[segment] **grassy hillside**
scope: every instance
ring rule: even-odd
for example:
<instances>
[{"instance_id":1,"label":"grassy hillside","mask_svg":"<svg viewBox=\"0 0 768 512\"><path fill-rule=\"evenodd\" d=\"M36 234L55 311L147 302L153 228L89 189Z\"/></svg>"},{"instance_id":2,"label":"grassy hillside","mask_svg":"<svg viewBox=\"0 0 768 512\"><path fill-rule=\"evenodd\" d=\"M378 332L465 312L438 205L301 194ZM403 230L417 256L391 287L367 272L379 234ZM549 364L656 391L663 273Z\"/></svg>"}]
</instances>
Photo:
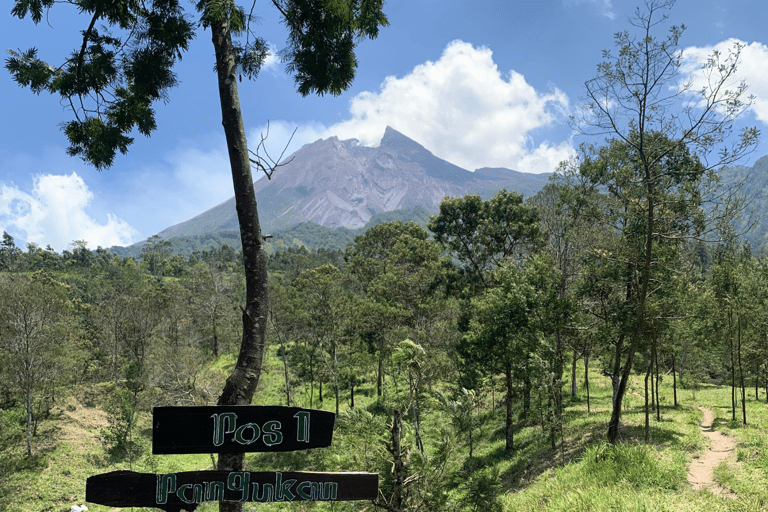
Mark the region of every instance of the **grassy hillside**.
<instances>
[{"instance_id":1,"label":"grassy hillside","mask_svg":"<svg viewBox=\"0 0 768 512\"><path fill-rule=\"evenodd\" d=\"M413 445L413 427L405 415L403 444L410 446L411 498L440 510L589 511L615 510L722 511L759 511L768 509L768 403L747 399L749 427L730 422L730 387L700 385L697 389L678 390L679 406L672 406L671 378L661 383L661 422L651 418L650 443L642 443L644 418L641 377L634 377L625 403L621 445L613 447L603 442L610 406L610 382L604 377L591 378L589 412L584 387L566 405L563 445L554 450L539 426L524 426L516 432L514 452L504 453L504 412L500 382L484 389L473 412L473 457L469 457L469 435L450 429L453 417L439 398L441 389L431 389L422 405L422 434L426 443L423 455ZM17 512L59 511L84 502L87 476L119 469L162 473L212 468L210 455L151 455L149 396L134 430L135 454L132 460L112 460L101 443L116 417L107 411L112 384L72 387L57 398L49 416L39 426L32 459L24 459L22 438L0 453L0 509ZM391 458L385 447L393 404L408 405L405 376L389 378L383 406L376 404L374 383L365 383L355 390L356 408L349 408L349 391L344 391L332 447L299 452L248 455L246 467L251 470L370 471L380 473L380 487L385 495L391 491ZM736 452L715 470L716 479L728 490L729 498L718 497L707 491L693 491L686 480L690 460L703 455L706 445L699 426L702 418L699 403L715 411L714 428L737 440ZM273 346L257 394L257 404L285 404L281 363ZM272 511L329 510L338 511L373 510L369 503L303 503L247 504L246 510ZM229 355L210 365L198 378L198 388L211 390L207 401L212 402L234 360ZM23 420L13 408L3 410L0 418L6 442ZM329 389L319 405L315 388L313 407L332 410L336 407ZM309 406L309 390L294 387L294 405ZM198 511L217 511L216 503L203 503ZM107 511L111 508L89 504L91 512Z\"/></svg>"}]
</instances>

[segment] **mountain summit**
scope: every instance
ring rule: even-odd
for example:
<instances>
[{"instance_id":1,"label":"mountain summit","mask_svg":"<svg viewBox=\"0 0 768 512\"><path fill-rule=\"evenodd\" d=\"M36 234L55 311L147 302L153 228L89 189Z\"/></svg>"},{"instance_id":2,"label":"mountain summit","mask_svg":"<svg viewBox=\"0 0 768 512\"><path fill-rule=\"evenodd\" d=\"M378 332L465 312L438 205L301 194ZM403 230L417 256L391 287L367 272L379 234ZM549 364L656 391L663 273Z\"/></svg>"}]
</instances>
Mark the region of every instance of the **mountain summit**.
<instances>
[{"instance_id":1,"label":"mountain summit","mask_svg":"<svg viewBox=\"0 0 768 512\"><path fill-rule=\"evenodd\" d=\"M473 173L436 157L420 144L388 126L379 146L375 148L360 145L356 139L340 140L335 136L305 145L291 156L288 164L277 169L270 180L263 177L254 183L262 230L266 233L286 229L296 224L309 221L328 227L346 227L352 229L363 227L374 214L419 206L436 213L440 203L446 196L462 196L468 193L478 193L487 198L503 187L530 195L546 184L548 176L520 173L506 169L481 169ZM238 229L234 197L189 220L166 229L158 234L164 238Z\"/></svg>"}]
</instances>

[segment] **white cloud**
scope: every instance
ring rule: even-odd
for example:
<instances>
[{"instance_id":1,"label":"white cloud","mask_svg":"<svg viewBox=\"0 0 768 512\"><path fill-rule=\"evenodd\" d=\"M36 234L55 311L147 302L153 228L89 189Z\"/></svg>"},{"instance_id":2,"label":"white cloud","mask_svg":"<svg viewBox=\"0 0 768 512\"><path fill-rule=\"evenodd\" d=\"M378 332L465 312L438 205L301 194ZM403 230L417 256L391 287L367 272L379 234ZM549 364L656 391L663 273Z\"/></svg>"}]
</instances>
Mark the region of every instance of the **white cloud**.
<instances>
[{"instance_id":1,"label":"white cloud","mask_svg":"<svg viewBox=\"0 0 768 512\"><path fill-rule=\"evenodd\" d=\"M64 250L73 240L86 240L92 249L98 246L129 245L138 232L125 222L108 213L105 225L92 218L86 210L93 196L81 177L74 172L70 175L43 174L35 178L31 193L25 192L13 185L0 185L0 228L16 234L28 243L32 242L40 246L50 245L57 250Z\"/></svg>"},{"instance_id":2,"label":"white cloud","mask_svg":"<svg viewBox=\"0 0 768 512\"><path fill-rule=\"evenodd\" d=\"M418 65L403 78L387 77L379 92L362 92L352 99L350 109L351 118L328 128L325 136L336 135L343 139L357 138L365 145L374 146L378 144L386 126L390 126L419 142L439 157L470 170L486 166L511 168L526 172L552 172L564 155L573 154L568 144L553 145L546 141L535 144L533 139L545 129L562 124L569 110L569 99L563 92L555 88L546 93L540 93L527 83L523 75L513 71L503 75L494 62L491 50L484 47L478 48L461 41L454 41L447 46L439 60Z\"/></svg>"},{"instance_id":3,"label":"white cloud","mask_svg":"<svg viewBox=\"0 0 768 512\"><path fill-rule=\"evenodd\" d=\"M266 71L276 71L281 61L279 56L277 47L271 43L268 43L268 53L266 58L262 66L261 70Z\"/></svg>"},{"instance_id":4,"label":"white cloud","mask_svg":"<svg viewBox=\"0 0 768 512\"><path fill-rule=\"evenodd\" d=\"M735 39L728 39L711 46L686 48L683 52L683 59L681 70L685 76L693 79L692 89L697 92L707 85L707 72L702 68L715 51L719 52L721 62L729 58L736 44L743 45L739 59L735 76L728 86L733 89L742 79L748 86L747 94L756 96L751 107L757 119L764 123L768 123L768 82L765 78L768 67L768 46L758 42L748 43Z\"/></svg>"}]
</instances>

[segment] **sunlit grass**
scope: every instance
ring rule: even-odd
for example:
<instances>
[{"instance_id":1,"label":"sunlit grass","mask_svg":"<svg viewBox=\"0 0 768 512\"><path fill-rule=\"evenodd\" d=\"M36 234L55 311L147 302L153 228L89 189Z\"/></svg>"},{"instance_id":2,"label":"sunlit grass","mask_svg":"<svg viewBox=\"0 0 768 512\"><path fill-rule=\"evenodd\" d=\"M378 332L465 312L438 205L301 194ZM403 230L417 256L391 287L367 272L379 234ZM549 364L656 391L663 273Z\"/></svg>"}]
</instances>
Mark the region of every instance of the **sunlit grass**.
<instances>
[{"instance_id":1,"label":"sunlit grass","mask_svg":"<svg viewBox=\"0 0 768 512\"><path fill-rule=\"evenodd\" d=\"M410 410L404 410L403 444L410 447L413 470L437 457L439 445L447 441L450 448L442 479L450 510L465 510L462 499L472 481L498 474L499 498L504 510L515 511L695 511L766 511L768 504L768 404L747 399L748 427L731 421L730 389L726 386L699 385L696 389L678 389L678 407L673 404L671 377L665 376L661 383L661 420L651 415L649 444L644 443L644 389L642 376L633 376L624 403L619 446L604 444L611 403L610 381L592 370L589 412L583 383L576 398L569 397L570 386L565 386L564 426L556 449L551 448L548 432L536 424L537 418L522 419L517 409L514 450L505 451L503 391L500 384L478 396L482 406L475 410L474 456L470 458L467 436L452 432L450 415L439 405L432 390L425 390L421 406L425 454L417 453ZM78 450L62 442L21 463L3 485L0 498L7 500L6 509L23 512L62 510L84 501L86 477L119 469L163 473L212 469L210 455L151 455L150 414L144 411L137 433L143 451L132 461L111 462L98 441ZM394 407L408 407L407 380L401 375L396 388L392 376L388 376L383 400L377 398L373 378L356 388L354 410L349 405L349 390L342 390L332 447L296 452L247 454L246 467L253 471L366 471L379 473L381 489L386 491L392 462L384 447ZM716 469L715 480L738 494L737 499L724 499L705 491L692 491L686 479L689 462L703 453L707 444L700 431L702 414L696 405L706 405L716 413L715 428L738 441L735 455ZM269 350L257 393L256 404L286 404L282 363L274 345ZM246 510L273 511L332 510L336 512L357 511L367 508L365 503L294 503L246 504ZM233 355L222 356L199 376L219 389L235 361ZM326 385L322 404L315 389L312 407L334 411L336 406L331 387ZM308 387L292 387L291 405L309 407ZM55 435L60 417L41 423L41 435ZM218 510L217 503L203 503L197 510L203 512ZM106 511L112 508L89 504L91 511ZM450 393L449 384L442 384L444 392Z\"/></svg>"}]
</instances>

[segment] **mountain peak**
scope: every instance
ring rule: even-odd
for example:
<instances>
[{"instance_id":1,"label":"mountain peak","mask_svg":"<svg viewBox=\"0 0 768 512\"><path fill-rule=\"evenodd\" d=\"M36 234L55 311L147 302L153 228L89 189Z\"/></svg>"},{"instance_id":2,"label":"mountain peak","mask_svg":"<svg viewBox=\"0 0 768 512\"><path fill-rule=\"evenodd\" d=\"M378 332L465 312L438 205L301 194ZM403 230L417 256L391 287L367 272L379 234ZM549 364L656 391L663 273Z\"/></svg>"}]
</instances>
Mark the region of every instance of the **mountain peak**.
<instances>
[{"instance_id":1,"label":"mountain peak","mask_svg":"<svg viewBox=\"0 0 768 512\"><path fill-rule=\"evenodd\" d=\"M380 143L380 148L393 150L401 153L412 154L425 152L430 153L423 146L388 125Z\"/></svg>"},{"instance_id":2,"label":"mountain peak","mask_svg":"<svg viewBox=\"0 0 768 512\"><path fill-rule=\"evenodd\" d=\"M457 197L472 193L491 195L503 186L520 191L518 185L507 183L514 177L500 169L475 174L439 158L413 140L388 125L378 148L363 146L355 139L340 140L336 135L304 146L290 157L289 161L270 180L260 179L254 186L258 203L262 230L271 232L309 221L329 227L361 228L377 213L419 207L433 213L437 211L440 203L446 196ZM163 237L185 235L238 228L233 198L186 222L162 232ZM536 181L535 191L542 186ZM515 181L525 181L515 177Z\"/></svg>"}]
</instances>

